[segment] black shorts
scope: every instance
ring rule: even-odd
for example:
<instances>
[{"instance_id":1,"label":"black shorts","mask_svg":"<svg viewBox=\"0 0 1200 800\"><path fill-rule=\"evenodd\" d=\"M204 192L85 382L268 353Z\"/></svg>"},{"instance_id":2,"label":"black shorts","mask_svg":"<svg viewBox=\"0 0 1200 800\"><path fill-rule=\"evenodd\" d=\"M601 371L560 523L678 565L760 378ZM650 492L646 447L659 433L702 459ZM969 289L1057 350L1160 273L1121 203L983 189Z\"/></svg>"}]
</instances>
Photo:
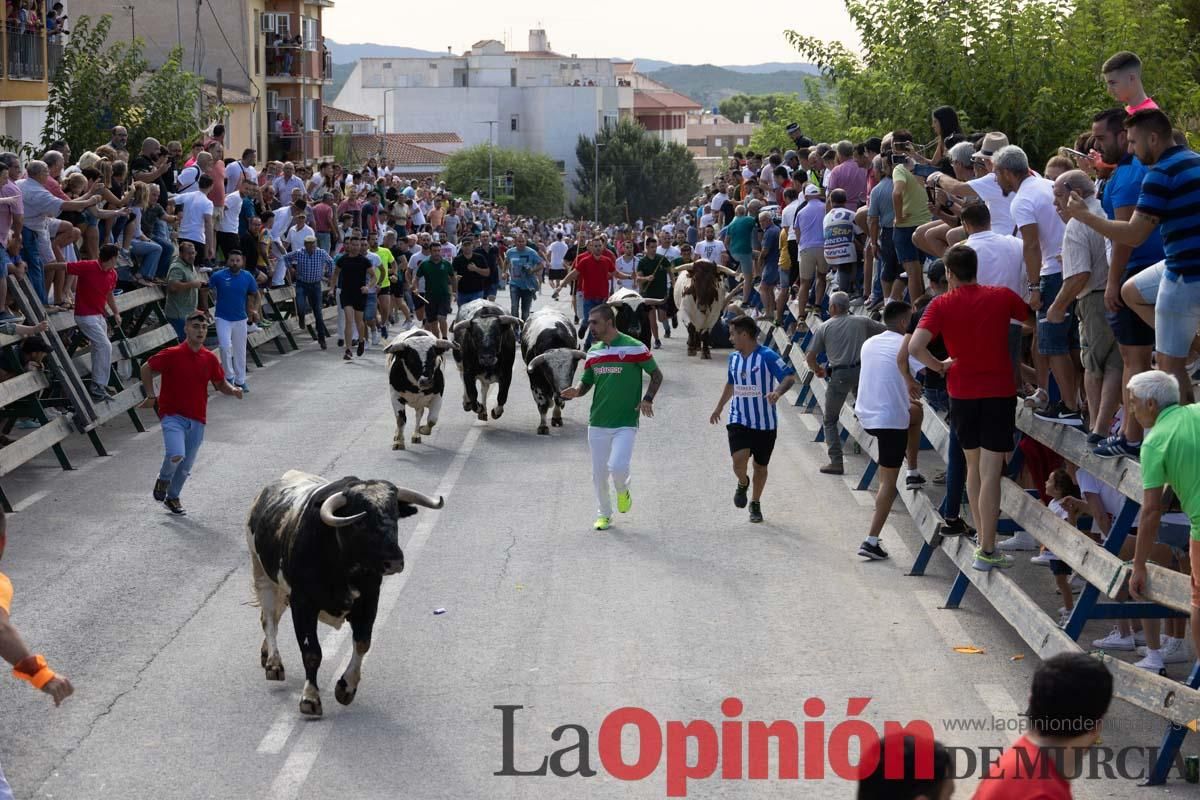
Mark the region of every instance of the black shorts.
<instances>
[{"instance_id":1,"label":"black shorts","mask_svg":"<svg viewBox=\"0 0 1200 800\"><path fill-rule=\"evenodd\" d=\"M879 256L882 262L882 267L880 277L882 281L895 281L901 273L901 267L893 244L893 228L883 227L880 232L879 243Z\"/></svg>"},{"instance_id":2,"label":"black shorts","mask_svg":"<svg viewBox=\"0 0 1200 800\"><path fill-rule=\"evenodd\" d=\"M776 429L754 429L738 424L728 424L727 428L729 445L731 454L744 450L749 450L755 464L765 466L769 464L776 440L777 433Z\"/></svg>"},{"instance_id":3,"label":"black shorts","mask_svg":"<svg viewBox=\"0 0 1200 800\"><path fill-rule=\"evenodd\" d=\"M366 304L366 295L360 290L348 291L343 289L341 295L341 307L346 308L351 308L360 312L365 312Z\"/></svg>"},{"instance_id":4,"label":"black shorts","mask_svg":"<svg viewBox=\"0 0 1200 800\"><path fill-rule=\"evenodd\" d=\"M1072 568L1065 562L1057 558L1049 561L1048 565L1051 571L1052 575L1059 576L1068 576L1072 574Z\"/></svg>"},{"instance_id":5,"label":"black shorts","mask_svg":"<svg viewBox=\"0 0 1200 800\"><path fill-rule=\"evenodd\" d=\"M962 450L982 448L993 452L1006 453L1013 451L1016 407L1016 396L973 399L962 399L950 398L950 419Z\"/></svg>"},{"instance_id":6,"label":"black shorts","mask_svg":"<svg viewBox=\"0 0 1200 800\"><path fill-rule=\"evenodd\" d=\"M404 294L405 286L404 282L398 282L393 280L389 288L392 297L403 298Z\"/></svg>"},{"instance_id":7,"label":"black shorts","mask_svg":"<svg viewBox=\"0 0 1200 800\"><path fill-rule=\"evenodd\" d=\"M437 299L427 298L428 301L425 306L425 319L430 320L437 318L448 318L451 313L451 302L449 298L441 299Z\"/></svg>"},{"instance_id":8,"label":"black shorts","mask_svg":"<svg viewBox=\"0 0 1200 800\"><path fill-rule=\"evenodd\" d=\"M1155 343L1155 329L1150 326L1135 312L1123 304L1115 314L1106 311L1105 316L1118 344L1125 346L1153 347Z\"/></svg>"},{"instance_id":9,"label":"black shorts","mask_svg":"<svg viewBox=\"0 0 1200 800\"><path fill-rule=\"evenodd\" d=\"M866 429L866 432L877 438L878 452L877 464L881 467L891 469L899 469L903 464L906 453L908 438L908 429Z\"/></svg>"},{"instance_id":10,"label":"black shorts","mask_svg":"<svg viewBox=\"0 0 1200 800\"><path fill-rule=\"evenodd\" d=\"M553 280L562 280L567 274L567 269L559 269L551 268L548 272L549 278Z\"/></svg>"}]
</instances>

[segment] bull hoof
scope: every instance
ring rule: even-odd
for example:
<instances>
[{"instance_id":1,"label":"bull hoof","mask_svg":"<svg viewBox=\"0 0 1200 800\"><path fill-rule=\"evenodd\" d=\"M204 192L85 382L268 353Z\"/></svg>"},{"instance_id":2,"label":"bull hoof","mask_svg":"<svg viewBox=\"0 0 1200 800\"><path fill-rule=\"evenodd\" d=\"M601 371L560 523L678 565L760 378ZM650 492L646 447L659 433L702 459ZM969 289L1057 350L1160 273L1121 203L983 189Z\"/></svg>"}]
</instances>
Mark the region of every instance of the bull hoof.
<instances>
[{"instance_id":1,"label":"bull hoof","mask_svg":"<svg viewBox=\"0 0 1200 800\"><path fill-rule=\"evenodd\" d=\"M703 360L711 360L711 352L706 349L702 351L701 358Z\"/></svg>"},{"instance_id":2,"label":"bull hoof","mask_svg":"<svg viewBox=\"0 0 1200 800\"><path fill-rule=\"evenodd\" d=\"M430 435L433 429L434 423L430 423L420 427L419 432L423 435Z\"/></svg>"},{"instance_id":3,"label":"bull hoof","mask_svg":"<svg viewBox=\"0 0 1200 800\"><path fill-rule=\"evenodd\" d=\"M487 421L487 413L483 410L479 410L477 414L477 419L481 421Z\"/></svg>"},{"instance_id":4,"label":"bull hoof","mask_svg":"<svg viewBox=\"0 0 1200 800\"><path fill-rule=\"evenodd\" d=\"M266 681L285 681L285 669L282 664L272 665L268 665L264 664L265 674Z\"/></svg>"},{"instance_id":5,"label":"bull hoof","mask_svg":"<svg viewBox=\"0 0 1200 800\"><path fill-rule=\"evenodd\" d=\"M422 441L421 437L419 433L414 433L411 439L412 443L419 443Z\"/></svg>"},{"instance_id":6,"label":"bull hoof","mask_svg":"<svg viewBox=\"0 0 1200 800\"><path fill-rule=\"evenodd\" d=\"M563 420L560 418L552 418L551 422L551 426L556 427L563 427Z\"/></svg>"},{"instance_id":7,"label":"bull hoof","mask_svg":"<svg viewBox=\"0 0 1200 800\"><path fill-rule=\"evenodd\" d=\"M499 419L502 415L504 410L502 406L496 406L491 412L492 419Z\"/></svg>"},{"instance_id":8,"label":"bull hoof","mask_svg":"<svg viewBox=\"0 0 1200 800\"><path fill-rule=\"evenodd\" d=\"M695 357L697 354L697 350L693 348L688 348L687 352L687 356L691 357Z\"/></svg>"},{"instance_id":9,"label":"bull hoof","mask_svg":"<svg viewBox=\"0 0 1200 800\"><path fill-rule=\"evenodd\" d=\"M472 401L468 399L464 398L463 403L463 407L464 411L468 412L477 411L477 404Z\"/></svg>"},{"instance_id":10,"label":"bull hoof","mask_svg":"<svg viewBox=\"0 0 1200 800\"><path fill-rule=\"evenodd\" d=\"M537 435L549 435L549 426L545 425L540 425L537 429Z\"/></svg>"},{"instance_id":11,"label":"bull hoof","mask_svg":"<svg viewBox=\"0 0 1200 800\"><path fill-rule=\"evenodd\" d=\"M319 698L312 699L306 698L301 698L299 705L300 713L305 716L310 716L319 717L323 715L323 710L321 702Z\"/></svg>"},{"instance_id":12,"label":"bull hoof","mask_svg":"<svg viewBox=\"0 0 1200 800\"><path fill-rule=\"evenodd\" d=\"M339 679L336 684L334 693L337 701L343 705L350 705L355 698L357 689L350 690L344 680Z\"/></svg>"},{"instance_id":13,"label":"bull hoof","mask_svg":"<svg viewBox=\"0 0 1200 800\"><path fill-rule=\"evenodd\" d=\"M400 451L405 450L405 443L401 440L397 440L393 442L392 449L395 451Z\"/></svg>"},{"instance_id":14,"label":"bull hoof","mask_svg":"<svg viewBox=\"0 0 1200 800\"><path fill-rule=\"evenodd\" d=\"M268 658L267 644L265 640L260 648L260 667L265 668L267 664Z\"/></svg>"}]
</instances>

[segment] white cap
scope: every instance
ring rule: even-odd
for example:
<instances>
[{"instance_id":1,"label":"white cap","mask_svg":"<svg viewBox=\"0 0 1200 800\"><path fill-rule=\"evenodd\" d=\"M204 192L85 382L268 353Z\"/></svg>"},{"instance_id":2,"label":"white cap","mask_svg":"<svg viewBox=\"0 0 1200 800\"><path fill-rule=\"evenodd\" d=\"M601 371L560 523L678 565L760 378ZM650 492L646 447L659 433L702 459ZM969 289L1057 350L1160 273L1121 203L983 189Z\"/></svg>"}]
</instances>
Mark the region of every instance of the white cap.
<instances>
[{"instance_id":1,"label":"white cap","mask_svg":"<svg viewBox=\"0 0 1200 800\"><path fill-rule=\"evenodd\" d=\"M822 193L821 189L817 186L813 184L806 184L805 188L804 193L806 197L816 196L820 196Z\"/></svg>"}]
</instances>

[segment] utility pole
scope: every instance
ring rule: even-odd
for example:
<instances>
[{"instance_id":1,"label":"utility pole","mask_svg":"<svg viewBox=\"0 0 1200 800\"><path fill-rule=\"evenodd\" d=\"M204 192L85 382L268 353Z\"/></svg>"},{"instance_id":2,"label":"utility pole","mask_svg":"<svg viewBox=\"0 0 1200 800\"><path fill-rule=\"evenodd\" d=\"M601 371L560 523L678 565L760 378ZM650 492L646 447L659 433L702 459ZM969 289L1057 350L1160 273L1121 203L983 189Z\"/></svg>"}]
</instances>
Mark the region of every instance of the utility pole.
<instances>
[{"instance_id":1,"label":"utility pole","mask_svg":"<svg viewBox=\"0 0 1200 800\"><path fill-rule=\"evenodd\" d=\"M135 21L134 13L135 7L131 4L121 6L122 10L127 11L130 17L131 33L131 41L136 38Z\"/></svg>"},{"instance_id":2,"label":"utility pole","mask_svg":"<svg viewBox=\"0 0 1200 800\"><path fill-rule=\"evenodd\" d=\"M379 153L379 158L382 159L386 150L386 140L388 123L387 110L387 100L389 93L395 92L395 87L383 90L383 136L380 140Z\"/></svg>"},{"instance_id":3,"label":"utility pole","mask_svg":"<svg viewBox=\"0 0 1200 800\"><path fill-rule=\"evenodd\" d=\"M489 137L488 158L489 156L488 173L489 203L494 203L494 180L493 161L494 139L494 125L498 125L499 120L487 120L483 121L478 121L477 124L489 124Z\"/></svg>"}]
</instances>

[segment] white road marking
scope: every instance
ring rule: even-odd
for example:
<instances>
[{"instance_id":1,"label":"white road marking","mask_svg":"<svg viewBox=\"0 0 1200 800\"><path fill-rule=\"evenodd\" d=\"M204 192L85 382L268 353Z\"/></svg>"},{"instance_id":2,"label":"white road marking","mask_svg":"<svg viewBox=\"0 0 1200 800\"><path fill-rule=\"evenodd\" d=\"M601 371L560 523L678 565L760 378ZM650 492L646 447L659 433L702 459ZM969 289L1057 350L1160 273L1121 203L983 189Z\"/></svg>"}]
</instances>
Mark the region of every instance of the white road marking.
<instances>
[{"instance_id":1,"label":"white road marking","mask_svg":"<svg viewBox=\"0 0 1200 800\"><path fill-rule=\"evenodd\" d=\"M796 415L799 420L809 431L814 433L823 426L822 425L821 421L813 414L798 411Z\"/></svg>"},{"instance_id":2,"label":"white road marking","mask_svg":"<svg viewBox=\"0 0 1200 800\"><path fill-rule=\"evenodd\" d=\"M976 691L994 718L1012 719L1018 716L1020 709L1012 694L1003 685L982 683L975 686Z\"/></svg>"},{"instance_id":3,"label":"white road marking","mask_svg":"<svg viewBox=\"0 0 1200 800\"><path fill-rule=\"evenodd\" d=\"M25 510L49 494L49 490L40 490L13 505L13 512L20 512Z\"/></svg>"},{"instance_id":4,"label":"white road marking","mask_svg":"<svg viewBox=\"0 0 1200 800\"><path fill-rule=\"evenodd\" d=\"M900 534L890 522L885 522L881 531L881 539L889 553L891 560L896 561L902 565L910 565L913 561L913 556L907 544Z\"/></svg>"},{"instance_id":5,"label":"white road marking","mask_svg":"<svg viewBox=\"0 0 1200 800\"><path fill-rule=\"evenodd\" d=\"M849 490L855 502L864 507L870 507L874 505L875 497L870 490L861 490L856 489L860 478L852 476L844 476L843 481Z\"/></svg>"},{"instance_id":6,"label":"white road marking","mask_svg":"<svg viewBox=\"0 0 1200 800\"><path fill-rule=\"evenodd\" d=\"M307 725L294 745L266 795L271 800L293 800L297 798L333 725L334 720L325 720L321 724ZM385 629L400 595L412 574L417 556L426 543L439 518L436 512L425 512L404 547L406 571L385 582L381 591L375 627L378 632ZM257 752L274 754L281 751L298 720L294 697L289 695L287 709L281 712L258 746ZM482 426L475 426L469 430L462 445L433 494L445 497L451 494L481 434ZM332 630L322 641L322 650L333 656L326 663L339 663L332 682L344 672L351 656L350 628L347 623L341 630Z\"/></svg>"}]
</instances>

